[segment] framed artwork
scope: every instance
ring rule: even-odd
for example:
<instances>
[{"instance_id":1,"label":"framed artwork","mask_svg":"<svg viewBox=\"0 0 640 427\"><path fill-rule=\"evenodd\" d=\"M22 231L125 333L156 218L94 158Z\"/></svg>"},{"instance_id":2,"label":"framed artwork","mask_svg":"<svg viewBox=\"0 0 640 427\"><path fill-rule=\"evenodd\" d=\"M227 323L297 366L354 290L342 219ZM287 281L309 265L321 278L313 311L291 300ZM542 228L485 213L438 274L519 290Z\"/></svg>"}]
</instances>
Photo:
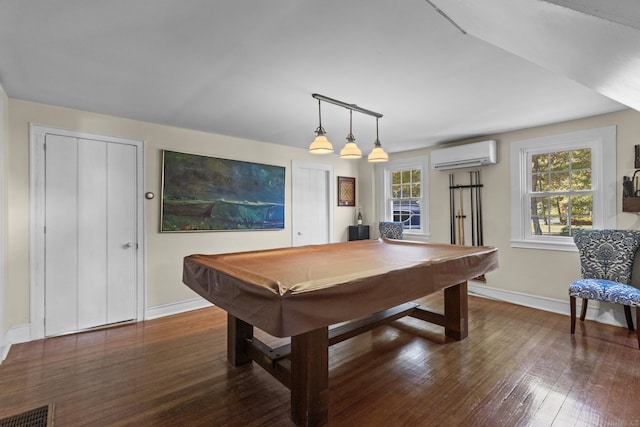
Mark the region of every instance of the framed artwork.
<instances>
[{"instance_id":1,"label":"framed artwork","mask_svg":"<svg viewBox=\"0 0 640 427\"><path fill-rule=\"evenodd\" d=\"M342 177L338 176L338 206L355 206L355 196L356 192L355 185L355 178L349 177Z\"/></svg>"},{"instance_id":2,"label":"framed artwork","mask_svg":"<svg viewBox=\"0 0 640 427\"><path fill-rule=\"evenodd\" d=\"M173 232L284 229L285 167L276 166L163 150L161 232Z\"/></svg>"}]
</instances>

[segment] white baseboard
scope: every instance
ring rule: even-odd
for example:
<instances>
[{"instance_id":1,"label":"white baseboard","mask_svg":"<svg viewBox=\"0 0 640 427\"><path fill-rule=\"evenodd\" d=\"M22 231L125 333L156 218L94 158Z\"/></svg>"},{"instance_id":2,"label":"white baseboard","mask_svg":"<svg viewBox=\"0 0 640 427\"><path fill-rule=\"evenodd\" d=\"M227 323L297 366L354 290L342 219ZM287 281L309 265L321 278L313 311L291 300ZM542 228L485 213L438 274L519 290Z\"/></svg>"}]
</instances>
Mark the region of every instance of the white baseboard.
<instances>
[{"instance_id":1,"label":"white baseboard","mask_svg":"<svg viewBox=\"0 0 640 427\"><path fill-rule=\"evenodd\" d=\"M5 360L9 352L12 345L20 343L27 342L31 340L30 333L30 325L21 325L9 329L5 335L0 341L0 363Z\"/></svg>"},{"instance_id":2,"label":"white baseboard","mask_svg":"<svg viewBox=\"0 0 640 427\"><path fill-rule=\"evenodd\" d=\"M563 314L569 316L569 307L568 296L566 301L485 286L472 281L468 284L469 294L490 299L502 301L545 311ZM212 306L212 304L201 297L189 300L149 307L145 311L145 320L153 319ZM587 319L607 324L626 327L626 323L623 311L619 305L601 303L596 305L593 301L587 312ZM30 341L30 325L21 325L9 329L6 334L0 341L0 363L5 360L12 344L16 344ZM635 310L631 312L635 315Z\"/></svg>"},{"instance_id":3,"label":"white baseboard","mask_svg":"<svg viewBox=\"0 0 640 427\"><path fill-rule=\"evenodd\" d=\"M545 311L562 314L569 316L570 310L568 292L566 300L561 300L489 287L476 282L470 281L468 285L469 294L482 297L511 303ZM591 301L588 307L586 319L610 325L627 327L623 309L620 305ZM579 301L577 309L579 315L581 306ZM632 310L633 315L635 319L635 310Z\"/></svg>"},{"instance_id":4,"label":"white baseboard","mask_svg":"<svg viewBox=\"0 0 640 427\"><path fill-rule=\"evenodd\" d=\"M174 303L165 304L152 307L148 307L145 311L145 320L148 320L171 315L212 306L213 304L202 298L194 298L194 299L182 301Z\"/></svg>"},{"instance_id":5,"label":"white baseboard","mask_svg":"<svg viewBox=\"0 0 640 427\"><path fill-rule=\"evenodd\" d=\"M145 312L145 319L152 319L184 312L207 307L212 306L212 304L202 298L195 298L195 299L183 301L175 303L161 305L147 308ZM31 341L30 324L13 327L8 330L4 337L0 337L0 364L6 359L12 345L21 343Z\"/></svg>"}]
</instances>

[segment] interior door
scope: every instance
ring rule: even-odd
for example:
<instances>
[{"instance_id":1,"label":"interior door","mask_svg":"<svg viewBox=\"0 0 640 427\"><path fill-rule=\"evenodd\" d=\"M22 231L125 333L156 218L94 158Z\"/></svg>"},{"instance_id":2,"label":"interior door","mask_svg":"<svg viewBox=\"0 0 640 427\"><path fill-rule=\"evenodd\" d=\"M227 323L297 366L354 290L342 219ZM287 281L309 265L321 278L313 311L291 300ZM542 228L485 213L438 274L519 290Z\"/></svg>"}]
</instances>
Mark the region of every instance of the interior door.
<instances>
[{"instance_id":1,"label":"interior door","mask_svg":"<svg viewBox=\"0 0 640 427\"><path fill-rule=\"evenodd\" d=\"M333 213L331 201L333 193L331 183L333 179L332 166L310 163L294 162L292 167L293 219L293 234L292 238L293 246L330 243L333 239Z\"/></svg>"},{"instance_id":2,"label":"interior door","mask_svg":"<svg viewBox=\"0 0 640 427\"><path fill-rule=\"evenodd\" d=\"M44 286L45 308L45 337L135 319L137 316L137 210L136 199L137 177L137 151L134 145L50 134L45 135L45 258Z\"/></svg>"}]
</instances>

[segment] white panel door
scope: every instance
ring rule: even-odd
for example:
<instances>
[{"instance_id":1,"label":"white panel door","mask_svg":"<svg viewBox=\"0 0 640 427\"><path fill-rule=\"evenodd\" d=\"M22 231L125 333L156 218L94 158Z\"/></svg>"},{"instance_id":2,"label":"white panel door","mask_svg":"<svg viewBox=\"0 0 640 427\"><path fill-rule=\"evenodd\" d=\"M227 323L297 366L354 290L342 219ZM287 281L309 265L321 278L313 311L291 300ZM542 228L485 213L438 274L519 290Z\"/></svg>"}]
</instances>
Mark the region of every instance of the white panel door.
<instances>
[{"instance_id":1,"label":"white panel door","mask_svg":"<svg viewBox=\"0 0 640 427\"><path fill-rule=\"evenodd\" d=\"M76 329L84 329L106 323L107 309L105 304L107 285L107 201L104 191L98 190L104 188L107 175L107 143L100 141L87 141L68 137L67 145L77 145L78 159L78 171L77 175L78 195L77 213L78 217L77 230L78 240L77 253L73 253L68 256L77 256L78 271L77 284L77 313L70 312L69 317L77 316ZM53 294L59 292L61 287L59 282L47 280L46 285L47 291ZM50 243L50 233L47 226L46 241L48 250L55 249L54 245ZM49 157L53 150L47 136L47 164L51 163ZM56 316L46 317L48 332L50 323ZM56 207L53 201L46 205L48 213L50 207ZM70 325L64 329L73 330L74 324ZM47 256L47 265L51 264ZM72 176L69 182L77 176ZM74 168L68 168L71 172Z\"/></svg>"},{"instance_id":2,"label":"white panel door","mask_svg":"<svg viewBox=\"0 0 640 427\"><path fill-rule=\"evenodd\" d=\"M78 218L77 139L47 135L47 142L45 186L46 222L45 237L46 241L45 304L45 335L52 335L78 329L77 317L78 299Z\"/></svg>"},{"instance_id":3,"label":"white panel door","mask_svg":"<svg viewBox=\"0 0 640 427\"><path fill-rule=\"evenodd\" d=\"M131 145L48 134L45 138L46 145L45 160L45 337L135 319L136 315L137 266L136 261L137 211L136 202L137 170L136 148Z\"/></svg>"},{"instance_id":4,"label":"white panel door","mask_svg":"<svg viewBox=\"0 0 640 427\"><path fill-rule=\"evenodd\" d=\"M110 143L108 149L108 157L107 170L109 178L107 188L108 213L107 222L108 235L107 304L107 323L119 322L135 318L136 312L136 253L138 246L136 239L137 232L136 227L136 148L130 145Z\"/></svg>"},{"instance_id":5,"label":"white panel door","mask_svg":"<svg viewBox=\"0 0 640 427\"><path fill-rule=\"evenodd\" d=\"M293 163L292 181L293 205L292 209L293 217L293 246L299 246L315 244L325 244L332 242L333 214L331 202L333 193L331 184L332 176L332 169L326 166L308 163Z\"/></svg>"}]
</instances>

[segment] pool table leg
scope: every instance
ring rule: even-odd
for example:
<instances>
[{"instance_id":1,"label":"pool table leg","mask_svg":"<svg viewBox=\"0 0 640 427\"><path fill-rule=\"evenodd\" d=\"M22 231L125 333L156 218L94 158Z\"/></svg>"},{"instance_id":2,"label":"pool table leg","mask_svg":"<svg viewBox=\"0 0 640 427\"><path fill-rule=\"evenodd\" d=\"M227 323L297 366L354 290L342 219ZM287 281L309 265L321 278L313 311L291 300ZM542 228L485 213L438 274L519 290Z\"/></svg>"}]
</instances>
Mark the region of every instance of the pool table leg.
<instances>
[{"instance_id":1,"label":"pool table leg","mask_svg":"<svg viewBox=\"0 0 640 427\"><path fill-rule=\"evenodd\" d=\"M247 352L247 339L251 339L253 336L253 326L227 313L227 356L229 363L233 366L238 366L249 363L252 361Z\"/></svg>"},{"instance_id":2,"label":"pool table leg","mask_svg":"<svg viewBox=\"0 0 640 427\"><path fill-rule=\"evenodd\" d=\"M444 289L445 321L445 335L456 340L462 340L468 336L468 286L466 281L455 286Z\"/></svg>"},{"instance_id":3,"label":"pool table leg","mask_svg":"<svg viewBox=\"0 0 640 427\"><path fill-rule=\"evenodd\" d=\"M329 345L328 332L328 327L323 327L303 334L291 337L291 384L290 388L291 394L291 416L296 425L308 427L325 425L328 420L328 349Z\"/></svg>"}]
</instances>

